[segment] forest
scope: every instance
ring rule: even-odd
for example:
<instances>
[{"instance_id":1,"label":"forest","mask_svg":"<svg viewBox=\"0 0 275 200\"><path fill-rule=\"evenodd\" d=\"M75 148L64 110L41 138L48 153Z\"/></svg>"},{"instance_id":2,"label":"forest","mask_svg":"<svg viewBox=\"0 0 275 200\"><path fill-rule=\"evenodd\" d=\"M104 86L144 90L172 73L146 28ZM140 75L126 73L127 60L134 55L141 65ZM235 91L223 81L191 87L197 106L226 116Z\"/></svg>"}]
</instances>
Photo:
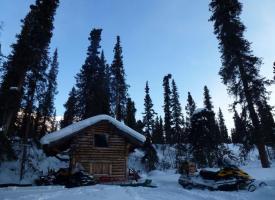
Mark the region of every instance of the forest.
<instances>
[{"instance_id":1,"label":"forest","mask_svg":"<svg viewBox=\"0 0 275 200\"><path fill-rule=\"evenodd\" d=\"M75 81L64 104L65 111L61 120L57 120L55 98L58 93L57 79L59 70L59 48L51 49L50 45L54 32L54 21L59 4L59 0L36 0L35 4L31 5L28 13L22 21L21 29L11 47L11 53L7 55L0 54L0 165L8 161L17 160L19 164L18 168L21 180L32 165L31 149L41 149L40 139L47 134L61 129L69 125L100 114L109 115L145 136L146 141L142 149L143 154L141 160L147 172L158 169L161 164L157 151L174 148L175 162L171 167L178 171L183 160L191 160L197 164L198 168L215 167L220 167L220 159L225 155L232 155L228 145L233 144L238 146L238 160L246 161L250 152L256 148L262 168L270 168L275 158L275 137L274 104L270 100L271 93L267 88L275 84L275 61L273 67L274 79L270 80L261 75L262 59L254 55L251 42L246 39L244 35L246 28L240 17L243 8L241 3L237 0L211 0L209 4L211 15L209 20L213 25L213 33L217 40L222 65L218 73L232 101L229 106L233 116L234 126L231 130L227 129L223 112L227 105L215 112L210 88L206 85L201 90L203 97L203 107L199 107L192 96L192 91L188 92L186 101L181 104L178 87L185 87L177 84L172 73L164 74L159 87L163 92L162 113L157 113L154 108L154 103L151 98L150 79L144 85L144 108L140 120L136 116L135 102L128 90L130 86L127 82L126 77L127 67L124 63L123 50L123 38L117 35L113 49L113 60L108 64L101 46L103 28L91 28L90 33L87 37L88 41L85 59L77 74L73 74ZM2 24L0 32L6 31Z\"/></svg>"}]
</instances>

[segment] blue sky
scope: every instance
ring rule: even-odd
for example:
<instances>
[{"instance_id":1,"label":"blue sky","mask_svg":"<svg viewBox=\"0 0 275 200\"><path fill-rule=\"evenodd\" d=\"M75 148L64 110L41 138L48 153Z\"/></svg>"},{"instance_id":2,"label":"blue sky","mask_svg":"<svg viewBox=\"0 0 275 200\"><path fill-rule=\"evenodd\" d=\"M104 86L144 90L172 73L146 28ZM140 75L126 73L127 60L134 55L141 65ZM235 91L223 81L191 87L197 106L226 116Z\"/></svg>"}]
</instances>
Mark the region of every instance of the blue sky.
<instances>
[{"instance_id":1,"label":"blue sky","mask_svg":"<svg viewBox=\"0 0 275 200\"><path fill-rule=\"evenodd\" d=\"M226 87L222 84L218 73L220 65L220 55L218 51L218 43L213 33L213 25L208 20L211 14L208 10L209 1L205 0L130 0L61 0L54 23L55 27L51 45L52 50L57 47L59 51L58 93L55 103L58 115L62 115L64 111L63 105L67 99L69 91L75 83L74 77L79 71L85 60L89 33L92 28L103 28L101 46L105 53L108 63L112 62L114 45L116 36L120 34L123 48L124 65L127 76L127 82L130 86L129 93L136 103L138 119L142 116L145 83L148 79L155 110L162 115L163 95L162 80L164 75L171 73L177 84L183 109L186 104L187 92L190 91L196 102L198 107L202 107L203 95L203 86L208 85L216 111L220 106L223 111L229 128L233 127L232 113L228 112L229 105L234 100L229 98L226 92ZM242 20L247 27L246 38L250 41L255 55L263 59L262 74L268 78L272 78L272 64L275 60L275 0L242 0L243 6ZM8 55L10 51L10 46L15 40L15 35L20 32L20 19L23 19L29 10L29 6L35 0L0 0L0 19L4 24L0 37L3 53ZM275 97L273 93L270 103L274 106ZM273 85L269 90L275 90Z\"/></svg>"}]
</instances>

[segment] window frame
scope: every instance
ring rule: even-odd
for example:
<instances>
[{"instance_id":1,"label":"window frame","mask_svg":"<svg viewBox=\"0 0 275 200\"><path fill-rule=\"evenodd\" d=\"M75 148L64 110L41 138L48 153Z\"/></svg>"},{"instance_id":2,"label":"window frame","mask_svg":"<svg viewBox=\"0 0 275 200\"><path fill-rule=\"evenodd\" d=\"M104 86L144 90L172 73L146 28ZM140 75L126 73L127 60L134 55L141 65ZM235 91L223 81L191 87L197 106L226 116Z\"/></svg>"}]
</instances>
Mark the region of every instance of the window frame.
<instances>
[{"instance_id":1,"label":"window frame","mask_svg":"<svg viewBox=\"0 0 275 200\"><path fill-rule=\"evenodd\" d=\"M105 133L94 133L93 136L93 144L94 148L102 148L100 149L105 148L109 148L109 135ZM106 138L106 142L107 146L97 146L96 143L96 135L102 135Z\"/></svg>"}]
</instances>

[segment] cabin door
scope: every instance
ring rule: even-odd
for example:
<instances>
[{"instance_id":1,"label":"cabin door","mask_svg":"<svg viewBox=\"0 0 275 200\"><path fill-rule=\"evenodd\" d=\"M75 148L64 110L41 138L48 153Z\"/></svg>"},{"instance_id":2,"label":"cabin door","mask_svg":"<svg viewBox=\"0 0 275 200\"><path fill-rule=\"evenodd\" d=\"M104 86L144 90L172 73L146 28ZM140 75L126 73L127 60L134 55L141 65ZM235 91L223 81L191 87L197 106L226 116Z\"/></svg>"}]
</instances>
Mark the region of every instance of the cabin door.
<instances>
[{"instance_id":1,"label":"cabin door","mask_svg":"<svg viewBox=\"0 0 275 200\"><path fill-rule=\"evenodd\" d=\"M95 162L90 164L90 173L96 175L111 175L112 173L112 167L111 163L103 162Z\"/></svg>"}]
</instances>

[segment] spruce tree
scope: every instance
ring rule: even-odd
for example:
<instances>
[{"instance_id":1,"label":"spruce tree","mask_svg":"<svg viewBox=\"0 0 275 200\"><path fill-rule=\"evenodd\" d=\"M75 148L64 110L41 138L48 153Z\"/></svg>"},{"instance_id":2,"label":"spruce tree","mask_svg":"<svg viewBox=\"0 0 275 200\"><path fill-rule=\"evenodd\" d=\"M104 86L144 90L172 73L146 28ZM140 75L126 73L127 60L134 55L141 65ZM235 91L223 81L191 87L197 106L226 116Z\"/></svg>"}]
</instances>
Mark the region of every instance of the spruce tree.
<instances>
[{"instance_id":1,"label":"spruce tree","mask_svg":"<svg viewBox=\"0 0 275 200\"><path fill-rule=\"evenodd\" d=\"M65 110L63 117L63 120L61 122L61 128L63 128L77 121L77 93L75 87L73 87L69 94L69 96L67 102L64 104Z\"/></svg>"},{"instance_id":2,"label":"spruce tree","mask_svg":"<svg viewBox=\"0 0 275 200\"><path fill-rule=\"evenodd\" d=\"M144 125L142 121L143 120L137 120L136 127L136 129L135 130L140 133L143 134L144 134L143 128L144 130Z\"/></svg>"},{"instance_id":3,"label":"spruce tree","mask_svg":"<svg viewBox=\"0 0 275 200\"><path fill-rule=\"evenodd\" d=\"M223 81L228 87L229 94L237 98L237 102L245 102L247 106L247 110L253 125L255 142L258 149L262 165L262 167L270 167L270 166L265 148L264 138L260 130L260 122L259 117L256 111L257 101L261 101L261 96L267 96L264 85L264 79L259 74L259 70L261 63L261 59L253 55L249 42L244 37L245 26L243 24L240 19L240 15L242 10L242 4L237 0L212 0L209 6L212 13L210 20L214 22L214 31L219 41L219 47L221 54L222 66L219 73L221 76Z\"/></svg>"},{"instance_id":4,"label":"spruce tree","mask_svg":"<svg viewBox=\"0 0 275 200\"><path fill-rule=\"evenodd\" d=\"M54 131L50 128L48 124L50 124L54 123L55 111L54 103L55 97L57 93L57 84L58 64L59 66L58 59L58 55L57 48L54 52L54 54L51 62L51 66L47 75L47 88L44 95L40 105L41 106L39 110L42 117L41 131L40 132L39 137L42 137L46 132L50 132Z\"/></svg>"},{"instance_id":5,"label":"spruce tree","mask_svg":"<svg viewBox=\"0 0 275 200\"><path fill-rule=\"evenodd\" d=\"M258 102L258 110L260 119L261 129L262 134L263 132L265 143L269 145L273 145L274 147L275 141L275 124L274 119L272 113L272 107L268 105L266 101L260 101L262 102Z\"/></svg>"},{"instance_id":6,"label":"spruce tree","mask_svg":"<svg viewBox=\"0 0 275 200\"><path fill-rule=\"evenodd\" d=\"M171 104L171 94L170 83L170 79L172 78L171 74L167 74L169 75L164 76L163 80L164 96L164 106L163 104L164 112L164 129L166 142L169 144L173 144L172 137L172 121Z\"/></svg>"},{"instance_id":7,"label":"spruce tree","mask_svg":"<svg viewBox=\"0 0 275 200\"><path fill-rule=\"evenodd\" d=\"M4 128L6 133L8 133L11 125L15 123L15 117L20 107L20 103L24 92L23 89L27 73L41 64L42 57L48 49L52 35L54 15L59 2L58 0L37 0L35 4L30 6L30 11L23 21L21 33L17 35L17 39L16 43L12 45L12 51L7 62L7 72L4 74L0 90L0 126Z\"/></svg>"},{"instance_id":8,"label":"spruce tree","mask_svg":"<svg viewBox=\"0 0 275 200\"><path fill-rule=\"evenodd\" d=\"M215 127L214 112L204 108L199 111L194 113L191 118L191 133L189 136L189 141L192 147L193 156L196 162L197 163L198 163L200 167L213 167L216 163L217 165L218 153L218 145L215 137L213 137L215 134L215 130L213 130L213 127Z\"/></svg>"},{"instance_id":9,"label":"spruce tree","mask_svg":"<svg viewBox=\"0 0 275 200\"><path fill-rule=\"evenodd\" d=\"M80 71L77 75L76 79L77 93L77 101L78 113L79 119L84 119L100 114L109 114L110 107L109 100L109 85L108 78L106 72L107 64L106 66L104 55L102 52L100 56L100 47L101 35L102 29L94 29L90 32L90 36L89 38L90 44L87 51L87 56L85 62Z\"/></svg>"},{"instance_id":10,"label":"spruce tree","mask_svg":"<svg viewBox=\"0 0 275 200\"><path fill-rule=\"evenodd\" d=\"M172 83L172 88L171 103L172 121L172 127L173 133L172 137L173 143L181 143L183 140L183 116L181 108L181 105L179 101L179 96L176 84L173 78Z\"/></svg>"},{"instance_id":11,"label":"spruce tree","mask_svg":"<svg viewBox=\"0 0 275 200\"><path fill-rule=\"evenodd\" d=\"M230 139L229 139L227 127L226 128L224 117L222 112L220 108L219 107L218 117L219 133L220 131L221 141L223 143L230 143Z\"/></svg>"},{"instance_id":12,"label":"spruce tree","mask_svg":"<svg viewBox=\"0 0 275 200\"><path fill-rule=\"evenodd\" d=\"M240 115L238 113L234 107L234 114L233 118L234 122L234 128L232 131L232 142L235 144L240 143L238 144L243 144L248 143L252 144L251 130L251 126L247 119L246 113L244 109L243 110Z\"/></svg>"},{"instance_id":13,"label":"spruce tree","mask_svg":"<svg viewBox=\"0 0 275 200\"><path fill-rule=\"evenodd\" d=\"M204 107L209 111L213 111L213 115L208 116L213 118L211 119L209 119L213 122L212 126L214 127L210 127L213 139L215 139L216 144L221 144L223 142L222 139L221 132L220 134L218 123L217 123L215 118L215 114L213 110L214 107L211 100L212 99L210 95L209 88L208 90L207 86L204 86L204 92L203 94L204 98L203 103L204 101Z\"/></svg>"},{"instance_id":14,"label":"spruce tree","mask_svg":"<svg viewBox=\"0 0 275 200\"><path fill-rule=\"evenodd\" d=\"M135 130L137 129L137 124L135 116L136 112L135 103L130 99L132 98L127 98L126 111L126 117L125 115L124 123L131 128Z\"/></svg>"},{"instance_id":15,"label":"spruce tree","mask_svg":"<svg viewBox=\"0 0 275 200\"><path fill-rule=\"evenodd\" d=\"M154 126L154 120L156 113L153 108L153 104L149 93L150 92L149 89L148 81L147 80L145 90L144 107L144 112L142 113L143 115L144 133L147 135L152 135L153 130Z\"/></svg>"},{"instance_id":16,"label":"spruce tree","mask_svg":"<svg viewBox=\"0 0 275 200\"><path fill-rule=\"evenodd\" d=\"M94 100L99 102L95 104L98 106L100 106L99 109L98 114L110 114L110 87L109 67L106 63L106 62L103 50L101 53L100 59L100 63L98 69L98 75L95 81L96 84L97 82L95 96Z\"/></svg>"},{"instance_id":17,"label":"spruce tree","mask_svg":"<svg viewBox=\"0 0 275 200\"><path fill-rule=\"evenodd\" d=\"M42 91L38 90L41 89L41 85L47 87L46 83L47 81L47 76L46 71L48 67L50 60L48 56L48 52L46 51L45 51L42 58L41 63L35 67L34 67L27 73L26 78L24 85L24 91L20 108L21 116L17 116L20 118L23 114L23 118L20 124L19 130L20 136L27 139L29 137L33 138L37 138L35 133L33 132L37 131L33 129L34 125L34 113L37 109L37 105L36 105L38 100L41 100L39 95L43 95L41 92L46 90L43 87Z\"/></svg>"},{"instance_id":18,"label":"spruce tree","mask_svg":"<svg viewBox=\"0 0 275 200\"><path fill-rule=\"evenodd\" d=\"M162 118L157 116L155 120L155 121L152 137L152 143L155 144L164 144L164 134L163 123Z\"/></svg>"},{"instance_id":19,"label":"spruce tree","mask_svg":"<svg viewBox=\"0 0 275 200\"><path fill-rule=\"evenodd\" d=\"M235 110L234 109L234 114L233 118L234 122L234 128L233 128L231 133L232 137L232 143L236 144L241 143L243 142L244 134L246 133L246 129L245 125L239 115L237 111Z\"/></svg>"},{"instance_id":20,"label":"spruce tree","mask_svg":"<svg viewBox=\"0 0 275 200\"><path fill-rule=\"evenodd\" d=\"M77 95L77 100L78 114L80 119L85 119L93 116L96 115L94 104L95 89L96 85L95 80L95 76L97 76L96 72L98 67L100 63L99 52L101 36L102 29L94 29L90 32L90 36L89 38L90 44L87 51L87 56L85 62L76 77Z\"/></svg>"},{"instance_id":21,"label":"spruce tree","mask_svg":"<svg viewBox=\"0 0 275 200\"><path fill-rule=\"evenodd\" d=\"M1 41L0 44L0 86L1 88L2 77L5 72L6 66L5 68L4 62L6 58L7 60L7 57L6 56L2 54L1 47ZM0 20L0 36L1 34L3 24Z\"/></svg>"},{"instance_id":22,"label":"spruce tree","mask_svg":"<svg viewBox=\"0 0 275 200\"><path fill-rule=\"evenodd\" d=\"M233 106L234 114L234 118L233 116L235 127L232 131L232 142L235 144L240 144L240 158L244 160L246 160L249 152L253 147L253 136L252 138L253 127L249 121L247 116L247 112L245 107L242 108L242 111L240 115L237 112Z\"/></svg>"},{"instance_id":23,"label":"spruce tree","mask_svg":"<svg viewBox=\"0 0 275 200\"><path fill-rule=\"evenodd\" d=\"M146 136L146 140L143 147L144 155L141 160L141 162L145 165L145 169L149 172L156 169L158 162L159 159L158 158L157 153L153 145L152 144L152 138L150 134L147 134Z\"/></svg>"},{"instance_id":24,"label":"spruce tree","mask_svg":"<svg viewBox=\"0 0 275 200\"><path fill-rule=\"evenodd\" d=\"M186 116L185 125L186 123L185 128L186 128L185 132L185 134L189 139L189 135L191 134L191 119L194 112L196 108L196 105L192 97L190 92L188 92L187 103L186 107L185 105ZM184 142L188 142L188 140L187 138L187 141Z\"/></svg>"},{"instance_id":25,"label":"spruce tree","mask_svg":"<svg viewBox=\"0 0 275 200\"><path fill-rule=\"evenodd\" d=\"M210 111L214 110L213 109L213 107L210 94L209 95L209 90L206 85L205 87L204 85L204 102L203 100L205 108L209 110Z\"/></svg>"},{"instance_id":26,"label":"spruce tree","mask_svg":"<svg viewBox=\"0 0 275 200\"><path fill-rule=\"evenodd\" d=\"M126 83L125 77L125 73L123 63L122 48L120 42L120 37L118 36L117 35L116 42L114 49L114 58L111 67L110 72L111 70L111 106L112 112L113 112L116 119L120 121L124 119L126 106L127 96L128 85Z\"/></svg>"}]
</instances>

